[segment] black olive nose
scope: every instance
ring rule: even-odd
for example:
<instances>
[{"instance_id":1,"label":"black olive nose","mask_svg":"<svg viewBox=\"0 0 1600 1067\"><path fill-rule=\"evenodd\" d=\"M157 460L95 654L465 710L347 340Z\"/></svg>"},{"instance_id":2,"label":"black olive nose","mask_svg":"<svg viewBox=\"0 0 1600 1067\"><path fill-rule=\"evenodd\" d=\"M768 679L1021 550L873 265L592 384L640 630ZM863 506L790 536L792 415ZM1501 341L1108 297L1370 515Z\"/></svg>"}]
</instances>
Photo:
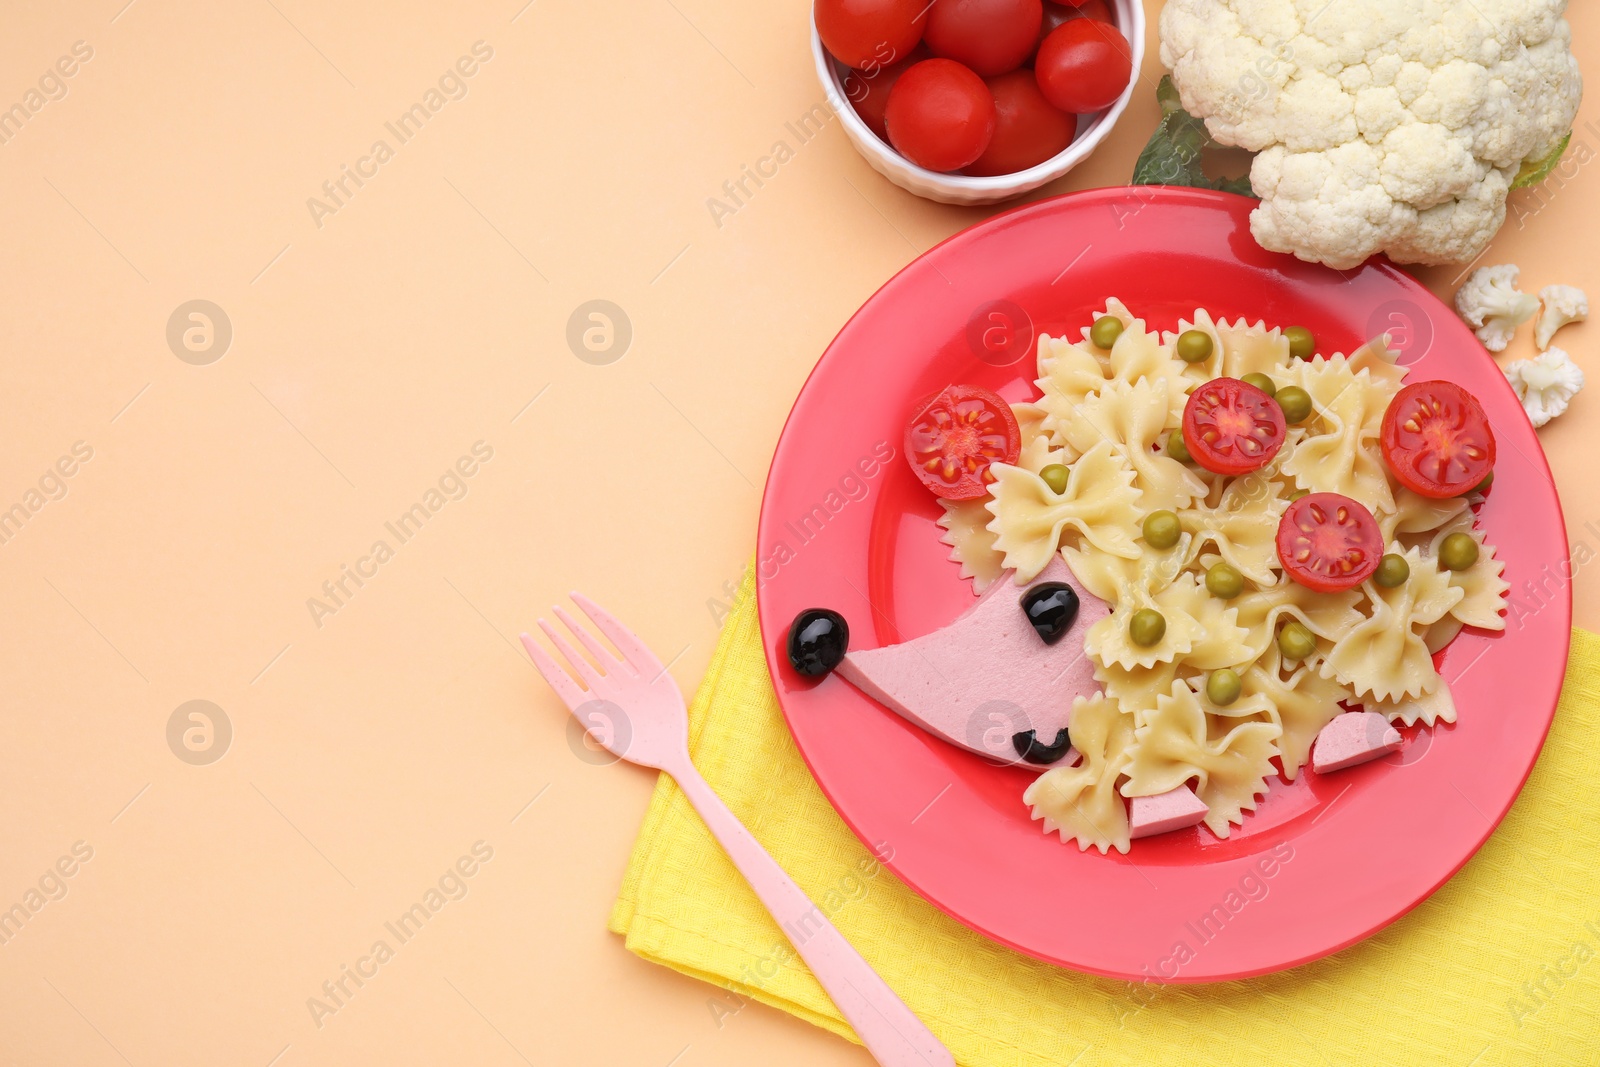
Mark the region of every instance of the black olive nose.
<instances>
[{"instance_id":1,"label":"black olive nose","mask_svg":"<svg viewBox=\"0 0 1600 1067\"><path fill-rule=\"evenodd\" d=\"M1036 731L1030 730L1014 734L1012 738L1013 747L1024 761L1036 764L1049 764L1060 760L1067 752L1071 744L1067 728L1060 728L1056 736L1055 743L1051 745L1045 745L1036 738Z\"/></svg>"},{"instance_id":2,"label":"black olive nose","mask_svg":"<svg viewBox=\"0 0 1600 1067\"><path fill-rule=\"evenodd\" d=\"M1060 640L1071 627L1079 611L1079 597L1071 585L1060 582L1046 582L1035 586L1026 592L1020 602L1025 615L1040 637L1049 646Z\"/></svg>"},{"instance_id":3,"label":"black olive nose","mask_svg":"<svg viewBox=\"0 0 1600 1067\"><path fill-rule=\"evenodd\" d=\"M836 612L821 608L810 608L799 613L790 627L787 644L787 653L791 664L799 674L811 677L827 674L841 662L848 648L849 628L843 617Z\"/></svg>"}]
</instances>

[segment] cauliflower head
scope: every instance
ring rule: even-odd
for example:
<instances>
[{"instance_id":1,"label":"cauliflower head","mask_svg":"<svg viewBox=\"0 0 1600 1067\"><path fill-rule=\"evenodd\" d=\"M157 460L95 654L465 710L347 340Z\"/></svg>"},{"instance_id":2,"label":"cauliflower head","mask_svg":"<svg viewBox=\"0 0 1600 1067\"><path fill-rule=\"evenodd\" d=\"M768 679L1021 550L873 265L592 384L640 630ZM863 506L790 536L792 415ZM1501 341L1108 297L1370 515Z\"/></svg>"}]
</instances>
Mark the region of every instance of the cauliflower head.
<instances>
[{"instance_id":1,"label":"cauliflower head","mask_svg":"<svg viewBox=\"0 0 1600 1067\"><path fill-rule=\"evenodd\" d=\"M1520 269L1511 263L1477 268L1455 294L1456 309L1488 350L1495 352L1504 351L1519 326L1533 317L1539 308L1539 299L1518 289Z\"/></svg>"},{"instance_id":2,"label":"cauliflower head","mask_svg":"<svg viewBox=\"0 0 1600 1067\"><path fill-rule=\"evenodd\" d=\"M1570 134L1582 90L1561 0L1170 0L1160 18L1162 62L1171 69L1184 109L1202 120L1215 141L1256 152L1249 180L1261 203L1252 216L1252 231L1261 246L1341 269L1353 268L1378 251L1406 263L1464 262L1479 256L1505 219L1507 194L1526 165L1531 174L1557 160Z\"/></svg>"},{"instance_id":3,"label":"cauliflower head","mask_svg":"<svg viewBox=\"0 0 1600 1067\"><path fill-rule=\"evenodd\" d=\"M1506 366L1505 373L1522 404L1533 426L1539 428L1566 411L1572 398L1586 384L1583 372L1561 348L1552 347L1534 358L1512 362Z\"/></svg>"}]
</instances>

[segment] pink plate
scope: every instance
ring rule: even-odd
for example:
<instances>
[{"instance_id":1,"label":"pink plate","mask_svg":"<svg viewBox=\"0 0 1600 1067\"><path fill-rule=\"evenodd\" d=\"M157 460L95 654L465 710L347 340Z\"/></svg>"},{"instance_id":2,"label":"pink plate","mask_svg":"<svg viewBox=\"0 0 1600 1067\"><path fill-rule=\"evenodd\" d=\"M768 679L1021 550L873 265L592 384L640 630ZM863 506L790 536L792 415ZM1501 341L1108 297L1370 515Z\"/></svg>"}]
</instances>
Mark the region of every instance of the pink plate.
<instances>
[{"instance_id":1,"label":"pink plate","mask_svg":"<svg viewBox=\"0 0 1600 1067\"><path fill-rule=\"evenodd\" d=\"M1133 980L1198 982L1240 978L1291 967L1347 947L1403 915L1459 869L1500 822L1528 775L1550 726L1565 666L1570 624L1570 573L1562 513L1540 446L1504 377L1461 321L1411 277L1381 261L1344 273L1262 251L1248 232L1251 201L1222 193L1145 187L1072 194L1019 208L959 234L916 260L875 294L841 331L804 386L779 442L763 502L758 541L759 613L768 662L791 731L816 780L857 836L885 854L896 875L955 919L1024 953L1080 970ZM1308 770L1292 785L1280 782L1227 841L1198 828L1134 842L1129 856L1080 851L1041 831L1020 798L1032 774L992 764L919 731L837 678L803 679L788 666L783 645L789 622L802 608L828 606L845 615L857 648L895 643L943 626L973 600L934 524L941 512L900 455L904 423L917 400L954 381L981 384L1014 401L1035 397L1032 355L1037 332L1075 334L1112 295L1156 327L1170 329L1192 309L1313 329L1321 351L1348 351L1387 329L1417 379L1455 380L1479 397L1497 434L1498 475L1480 518L1505 565L1513 596L1505 633L1464 632L1438 658L1460 711L1458 725L1407 729L1404 749L1380 760L1321 778Z\"/></svg>"}]
</instances>

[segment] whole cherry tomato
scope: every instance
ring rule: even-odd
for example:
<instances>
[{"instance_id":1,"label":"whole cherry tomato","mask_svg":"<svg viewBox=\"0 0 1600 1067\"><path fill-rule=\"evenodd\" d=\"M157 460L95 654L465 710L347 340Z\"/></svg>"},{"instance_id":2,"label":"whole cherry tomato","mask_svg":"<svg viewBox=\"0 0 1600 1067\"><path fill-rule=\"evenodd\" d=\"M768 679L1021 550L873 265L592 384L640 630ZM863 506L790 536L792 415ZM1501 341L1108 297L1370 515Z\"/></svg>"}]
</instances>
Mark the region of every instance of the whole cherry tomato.
<instances>
[{"instance_id":1,"label":"whole cherry tomato","mask_svg":"<svg viewBox=\"0 0 1600 1067\"><path fill-rule=\"evenodd\" d=\"M1086 17L1109 23L1115 22L1105 0L1087 0L1081 5L1073 5L1060 0L1054 2L1045 4L1040 36L1040 41L1058 26L1070 20Z\"/></svg>"},{"instance_id":2,"label":"whole cherry tomato","mask_svg":"<svg viewBox=\"0 0 1600 1067\"><path fill-rule=\"evenodd\" d=\"M1011 174L1042 163L1064 150L1074 139L1078 119L1051 106L1039 90L1032 71L1020 69L986 80L995 102L996 127L988 146L977 160L965 169L965 174L983 176Z\"/></svg>"},{"instance_id":3,"label":"whole cherry tomato","mask_svg":"<svg viewBox=\"0 0 1600 1067\"><path fill-rule=\"evenodd\" d=\"M816 0L814 14L818 33L829 53L848 66L859 69L872 64L882 65L907 55L922 37L927 23L924 0Z\"/></svg>"},{"instance_id":4,"label":"whole cherry tomato","mask_svg":"<svg viewBox=\"0 0 1600 1067\"><path fill-rule=\"evenodd\" d=\"M1132 78L1131 48L1116 26L1089 17L1067 21L1048 35L1039 46L1034 66L1039 86L1048 101L1061 110L1079 114L1092 113L1109 107L1122 93Z\"/></svg>"},{"instance_id":5,"label":"whole cherry tomato","mask_svg":"<svg viewBox=\"0 0 1600 1067\"><path fill-rule=\"evenodd\" d=\"M902 74L914 64L930 56L919 43L904 59L886 66L852 70L842 80L844 92L856 113L880 140L888 141L884 120L888 97L893 86Z\"/></svg>"},{"instance_id":6,"label":"whole cherry tomato","mask_svg":"<svg viewBox=\"0 0 1600 1067\"><path fill-rule=\"evenodd\" d=\"M1038 42L1043 10L1041 0L934 0L928 11L924 40L933 54L961 62L983 77L991 77L1019 68L1033 52Z\"/></svg>"},{"instance_id":7,"label":"whole cherry tomato","mask_svg":"<svg viewBox=\"0 0 1600 1067\"><path fill-rule=\"evenodd\" d=\"M899 77L888 97L885 120L889 141L896 150L914 164L935 172L957 171L977 160L989 143L996 125L995 100L980 77L963 65L948 59L934 58L916 63Z\"/></svg>"}]
</instances>

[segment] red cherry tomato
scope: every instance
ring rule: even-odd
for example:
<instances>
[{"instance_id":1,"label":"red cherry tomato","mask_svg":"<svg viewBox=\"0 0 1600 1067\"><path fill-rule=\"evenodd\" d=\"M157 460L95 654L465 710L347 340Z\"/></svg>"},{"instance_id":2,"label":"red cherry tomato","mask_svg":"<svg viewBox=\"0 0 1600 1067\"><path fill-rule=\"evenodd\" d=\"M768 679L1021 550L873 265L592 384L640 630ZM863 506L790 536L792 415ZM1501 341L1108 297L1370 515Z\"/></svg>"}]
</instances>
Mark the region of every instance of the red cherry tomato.
<instances>
[{"instance_id":1,"label":"red cherry tomato","mask_svg":"<svg viewBox=\"0 0 1600 1067\"><path fill-rule=\"evenodd\" d=\"M1214 379L1196 388L1187 401L1182 421L1182 437L1194 461L1207 470L1226 475L1237 475L1259 469L1269 463L1283 445L1286 432L1285 418L1279 405L1264 392L1238 379L1223 377Z\"/></svg>"},{"instance_id":2,"label":"red cherry tomato","mask_svg":"<svg viewBox=\"0 0 1600 1067\"><path fill-rule=\"evenodd\" d=\"M1428 381L1408 385L1397 394L1388 406L1381 427L1381 447L1387 465L1402 484L1425 497L1444 498L1459 496L1473 489L1492 471L1496 456L1495 439L1484 411L1474 397L1461 387L1447 381Z\"/></svg>"},{"instance_id":3,"label":"red cherry tomato","mask_svg":"<svg viewBox=\"0 0 1600 1067\"><path fill-rule=\"evenodd\" d=\"M872 64L882 65L907 55L922 37L927 23L923 0L816 0L814 14L817 30L827 51L845 65L860 69Z\"/></svg>"},{"instance_id":4,"label":"red cherry tomato","mask_svg":"<svg viewBox=\"0 0 1600 1067\"><path fill-rule=\"evenodd\" d=\"M1383 555L1383 543L1380 529L1370 510L1350 498L1334 493L1309 494L1290 504L1281 518L1276 538L1276 546L1280 561L1288 575L1299 584L1318 592L1334 592L1357 587L1375 572Z\"/></svg>"},{"instance_id":5,"label":"red cherry tomato","mask_svg":"<svg viewBox=\"0 0 1600 1067\"><path fill-rule=\"evenodd\" d=\"M1042 163L1065 149L1075 137L1078 119L1051 106L1039 90L1032 71L1022 69L985 80L995 101L996 123L994 134L983 154L963 172L980 176L1011 174Z\"/></svg>"},{"instance_id":6,"label":"red cherry tomato","mask_svg":"<svg viewBox=\"0 0 1600 1067\"><path fill-rule=\"evenodd\" d=\"M1046 98L1059 109L1078 114L1090 113L1106 109L1120 96L1132 78L1131 50L1125 38L1114 25L1091 18L1067 20L1040 43L1034 66L1039 85Z\"/></svg>"},{"instance_id":7,"label":"red cherry tomato","mask_svg":"<svg viewBox=\"0 0 1600 1067\"><path fill-rule=\"evenodd\" d=\"M996 125L995 103L987 87L974 72L950 59L933 58L915 64L898 78L887 100L885 120L890 144L911 162L932 171L945 172L958 170L976 161L988 145Z\"/></svg>"},{"instance_id":8,"label":"red cherry tomato","mask_svg":"<svg viewBox=\"0 0 1600 1067\"><path fill-rule=\"evenodd\" d=\"M989 390L972 385L952 385L922 402L915 411L906 430L904 444L907 459L919 480L936 495L948 499L972 499L984 496L992 479L988 466L993 462L1015 463L1020 453L1021 433L1009 404Z\"/></svg>"},{"instance_id":9,"label":"red cherry tomato","mask_svg":"<svg viewBox=\"0 0 1600 1067\"><path fill-rule=\"evenodd\" d=\"M857 114L876 136L888 142L884 119L889 93L900 76L913 65L928 57L927 52L919 43L906 58L890 65L849 71L845 76L842 83L845 94Z\"/></svg>"},{"instance_id":10,"label":"red cherry tomato","mask_svg":"<svg viewBox=\"0 0 1600 1067\"><path fill-rule=\"evenodd\" d=\"M983 77L992 77L1018 68L1033 52L1038 42L1043 10L1042 0L934 0L928 12L924 41L935 55L959 61Z\"/></svg>"}]
</instances>

